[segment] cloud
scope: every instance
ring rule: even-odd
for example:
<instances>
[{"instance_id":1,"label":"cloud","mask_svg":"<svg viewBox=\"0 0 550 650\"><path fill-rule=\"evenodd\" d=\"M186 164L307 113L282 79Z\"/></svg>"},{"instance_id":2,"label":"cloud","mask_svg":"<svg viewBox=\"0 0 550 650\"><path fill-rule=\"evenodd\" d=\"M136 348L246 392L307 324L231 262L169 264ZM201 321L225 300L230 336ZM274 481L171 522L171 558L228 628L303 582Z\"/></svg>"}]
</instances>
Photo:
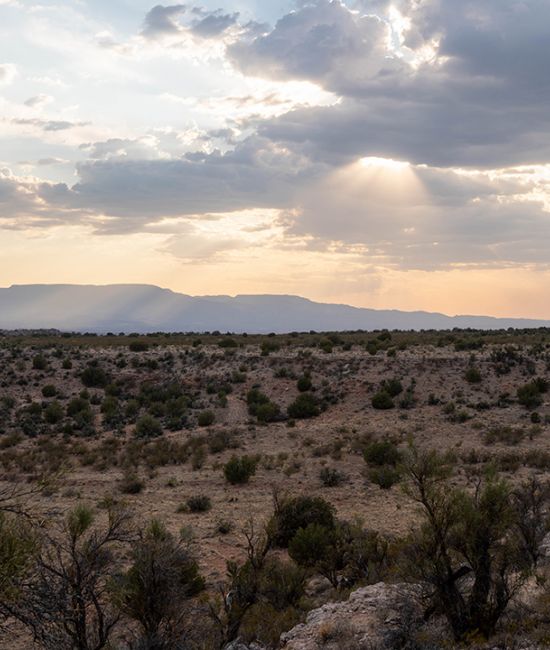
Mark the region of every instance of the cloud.
<instances>
[{"instance_id":1,"label":"cloud","mask_svg":"<svg viewBox=\"0 0 550 650\"><path fill-rule=\"evenodd\" d=\"M186 6L182 4L167 6L157 5L150 10L146 15L142 35L148 38L157 38L166 35L176 34L181 30L177 20L186 10Z\"/></svg>"},{"instance_id":2,"label":"cloud","mask_svg":"<svg viewBox=\"0 0 550 650\"><path fill-rule=\"evenodd\" d=\"M273 30L250 39L246 37L228 48L228 56L240 70L246 74L281 79L303 79L322 83L325 88L339 92L345 83L349 85L371 77L383 68L390 68L400 61L391 59L386 46L389 32L387 24L376 15L357 15L338 1L319 0L281 18Z\"/></svg>"},{"instance_id":3,"label":"cloud","mask_svg":"<svg viewBox=\"0 0 550 650\"><path fill-rule=\"evenodd\" d=\"M506 266L510 264L533 264L550 265L550 214L533 192L534 181L513 171L497 170L490 173L466 173L423 166L397 166L375 161L373 165L355 164L335 172L304 190L300 196L300 209L286 214L285 221L287 236L306 239L309 246L317 250L329 250L335 246L357 252L382 264L408 269L434 270L462 265L485 266ZM544 193L550 180L550 168L545 169Z\"/></svg>"},{"instance_id":4,"label":"cloud","mask_svg":"<svg viewBox=\"0 0 550 650\"><path fill-rule=\"evenodd\" d=\"M48 158L43 158L39 159L36 163L37 166L48 166L64 164L70 162L64 159L54 157L50 157Z\"/></svg>"},{"instance_id":5,"label":"cloud","mask_svg":"<svg viewBox=\"0 0 550 650\"><path fill-rule=\"evenodd\" d=\"M0 85L7 85L11 84L17 75L17 67L13 64L5 63L7 64L0 64Z\"/></svg>"},{"instance_id":6,"label":"cloud","mask_svg":"<svg viewBox=\"0 0 550 650\"><path fill-rule=\"evenodd\" d=\"M157 5L146 14L142 36L148 39L163 39L173 37L185 39L186 35L200 40L207 39L216 39L222 36L231 28L238 24L239 12L225 13L221 10L209 11L199 7L189 7L182 4L167 6ZM103 38L104 46L110 47L114 45L112 38L108 35ZM180 23L179 19L185 15L185 20ZM249 29L253 29L252 22Z\"/></svg>"},{"instance_id":7,"label":"cloud","mask_svg":"<svg viewBox=\"0 0 550 650\"><path fill-rule=\"evenodd\" d=\"M201 262L212 262L214 259L222 257L226 252L242 249L244 245L243 241L237 238L209 237L199 234L190 227L188 232L184 233L179 233L168 238L162 250L183 261L194 263Z\"/></svg>"},{"instance_id":8,"label":"cloud","mask_svg":"<svg viewBox=\"0 0 550 650\"><path fill-rule=\"evenodd\" d=\"M270 78L310 80L343 97L340 103L329 108L311 108L292 112L260 125L260 134L326 160L350 160L359 156L386 156L435 165L485 167L514 164L540 163L550 159L550 144L541 134L550 131L550 113L545 109L550 100L550 86L545 63L550 53L547 26L550 20L550 5L542 0L524 2L509 0L456 1L452 0L403 1L394 3L360 3L354 12L337 0L308 2L282 18L270 32L250 38L245 36L227 49L230 59L243 73ZM395 23L396 6L400 11L401 28Z\"/></svg>"},{"instance_id":9,"label":"cloud","mask_svg":"<svg viewBox=\"0 0 550 650\"><path fill-rule=\"evenodd\" d=\"M218 36L237 23L239 15L238 12L231 14L224 14L220 11L208 13L192 24L191 31L193 34L202 38L213 38ZM204 12L200 11L202 15Z\"/></svg>"},{"instance_id":10,"label":"cloud","mask_svg":"<svg viewBox=\"0 0 550 650\"><path fill-rule=\"evenodd\" d=\"M13 118L10 123L22 126L29 126L37 128L47 132L55 132L68 130L79 127L88 126L91 122L80 122L82 121L75 122L64 120L47 120L36 118Z\"/></svg>"},{"instance_id":11,"label":"cloud","mask_svg":"<svg viewBox=\"0 0 550 650\"><path fill-rule=\"evenodd\" d=\"M28 107L33 108L41 109L48 104L53 103L54 99L51 95L43 94L41 94L31 97L24 102L24 105Z\"/></svg>"},{"instance_id":12,"label":"cloud","mask_svg":"<svg viewBox=\"0 0 550 650\"><path fill-rule=\"evenodd\" d=\"M97 160L80 163L77 167L80 181L71 188L64 185L48 186L42 197L47 203L59 204L67 208L91 209L96 213L120 219L121 228L128 228L121 222L134 220L136 229L143 223L158 220L164 217L233 211L254 207L287 207L291 205L291 196L305 179L319 173L318 167L306 160L273 146L270 142L252 138L241 143L232 151L207 153L199 152L185 154L181 159L155 160Z\"/></svg>"},{"instance_id":13,"label":"cloud","mask_svg":"<svg viewBox=\"0 0 550 650\"><path fill-rule=\"evenodd\" d=\"M260 242L243 240L242 233L258 232L257 222L240 227L238 238L229 215L215 232L190 229L183 234L194 236L187 244L180 227L173 219L186 219L196 223L209 223L219 215L237 214L254 209L278 211L278 248L348 254L367 263L404 269L445 269L459 266L498 267L529 264L550 265L550 204L543 202L550 189L550 166L526 169L516 168L472 172L402 164L377 159L356 162L338 169L307 160L255 137L238 144L233 151L187 154L179 159L132 160L102 152L105 157L78 164L79 182L71 187L62 183L47 183L10 177L4 178L4 198L0 200L0 215L10 223L16 218L26 226L44 227L52 223L91 224L98 233L162 232L173 233L170 253L185 259L211 258L218 242L221 250L264 245Z\"/></svg>"}]
</instances>

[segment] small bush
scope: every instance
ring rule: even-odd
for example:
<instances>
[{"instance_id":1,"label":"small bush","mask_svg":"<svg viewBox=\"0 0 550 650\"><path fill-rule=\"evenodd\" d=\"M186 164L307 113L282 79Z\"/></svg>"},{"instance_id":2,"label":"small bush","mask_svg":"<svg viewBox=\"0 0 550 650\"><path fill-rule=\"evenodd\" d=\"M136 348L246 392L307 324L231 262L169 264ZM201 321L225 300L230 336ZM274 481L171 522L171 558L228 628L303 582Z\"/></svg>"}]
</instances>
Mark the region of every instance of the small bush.
<instances>
[{"instance_id":1,"label":"small bush","mask_svg":"<svg viewBox=\"0 0 550 650\"><path fill-rule=\"evenodd\" d=\"M62 406L58 401L53 401L48 405L44 411L44 418L47 423L52 424L57 424L63 419L64 415L64 411Z\"/></svg>"},{"instance_id":2,"label":"small bush","mask_svg":"<svg viewBox=\"0 0 550 650\"><path fill-rule=\"evenodd\" d=\"M534 409L538 407L542 404L542 397L539 383L537 381L533 381L518 388L517 393L518 402L527 409Z\"/></svg>"},{"instance_id":3,"label":"small bush","mask_svg":"<svg viewBox=\"0 0 550 650\"><path fill-rule=\"evenodd\" d=\"M300 566L312 568L326 556L328 548L331 544L333 530L312 522L307 527L299 529L289 543L288 548L290 557Z\"/></svg>"},{"instance_id":4,"label":"small bush","mask_svg":"<svg viewBox=\"0 0 550 650\"><path fill-rule=\"evenodd\" d=\"M238 344L233 338L229 337L225 337L218 342L218 346L222 348L234 348L238 347Z\"/></svg>"},{"instance_id":5,"label":"small bush","mask_svg":"<svg viewBox=\"0 0 550 650\"><path fill-rule=\"evenodd\" d=\"M261 345L261 356L269 356L272 352L276 352L280 349L280 345L273 341L264 341Z\"/></svg>"},{"instance_id":6,"label":"small bush","mask_svg":"<svg viewBox=\"0 0 550 650\"><path fill-rule=\"evenodd\" d=\"M276 504L276 509L270 525L273 532L274 542L281 547L287 547L300 528L305 528L310 524L316 524L331 531L335 526L334 510L332 506L321 497L298 496L285 499L281 502Z\"/></svg>"},{"instance_id":7,"label":"small bush","mask_svg":"<svg viewBox=\"0 0 550 650\"><path fill-rule=\"evenodd\" d=\"M394 403L392 398L390 394L385 390L381 390L375 394L372 398L371 403L373 407L378 410L388 410L394 408Z\"/></svg>"},{"instance_id":8,"label":"small bush","mask_svg":"<svg viewBox=\"0 0 550 650\"><path fill-rule=\"evenodd\" d=\"M496 426L487 431L484 437L485 444L492 445L490 444L501 443L508 445L515 445L522 441L525 436L525 432L521 429L515 428L508 426Z\"/></svg>"},{"instance_id":9,"label":"small bush","mask_svg":"<svg viewBox=\"0 0 550 650\"><path fill-rule=\"evenodd\" d=\"M45 398L49 398L53 397L57 394L57 390L55 386L50 384L46 385L42 388L42 394Z\"/></svg>"},{"instance_id":10,"label":"small bush","mask_svg":"<svg viewBox=\"0 0 550 650\"><path fill-rule=\"evenodd\" d=\"M279 406L270 400L269 397L256 388L253 388L248 392L247 397L248 410L250 414L256 417L261 422L267 422L276 421L280 416L280 411Z\"/></svg>"},{"instance_id":11,"label":"small bush","mask_svg":"<svg viewBox=\"0 0 550 650\"><path fill-rule=\"evenodd\" d=\"M120 491L124 494L130 494L132 495L141 493L144 487L144 483L138 476L135 472L127 471L120 482L119 487Z\"/></svg>"},{"instance_id":12,"label":"small bush","mask_svg":"<svg viewBox=\"0 0 550 650\"><path fill-rule=\"evenodd\" d=\"M387 440L370 443L365 449L363 454L366 462L371 465L379 466L389 465L395 467L400 459L400 453L396 445L390 441Z\"/></svg>"},{"instance_id":13,"label":"small bush","mask_svg":"<svg viewBox=\"0 0 550 650\"><path fill-rule=\"evenodd\" d=\"M129 346L129 350L133 352L144 352L148 350L149 349L149 345L148 343L144 341L137 340L135 341L130 342Z\"/></svg>"},{"instance_id":14,"label":"small bush","mask_svg":"<svg viewBox=\"0 0 550 650\"><path fill-rule=\"evenodd\" d=\"M219 534L223 535L227 535L228 534L233 530L233 523L227 520L223 519L217 522L216 526L216 530Z\"/></svg>"},{"instance_id":15,"label":"small bush","mask_svg":"<svg viewBox=\"0 0 550 650\"><path fill-rule=\"evenodd\" d=\"M394 378L389 380L385 380L381 382L381 390L384 391L390 395L390 397L395 397L403 392L403 387L401 383L398 379Z\"/></svg>"},{"instance_id":16,"label":"small bush","mask_svg":"<svg viewBox=\"0 0 550 650\"><path fill-rule=\"evenodd\" d=\"M82 372L81 377L82 383L88 388L103 388L110 383L110 379L107 373L98 365L90 365Z\"/></svg>"},{"instance_id":17,"label":"small bush","mask_svg":"<svg viewBox=\"0 0 550 650\"><path fill-rule=\"evenodd\" d=\"M44 370L46 369L48 365L47 360L41 353L33 358L33 369L38 370Z\"/></svg>"},{"instance_id":18,"label":"small bush","mask_svg":"<svg viewBox=\"0 0 550 650\"><path fill-rule=\"evenodd\" d=\"M311 392L304 392L299 395L288 407L287 411L290 418L299 419L305 419L318 416L320 412L320 410L317 398Z\"/></svg>"},{"instance_id":19,"label":"small bush","mask_svg":"<svg viewBox=\"0 0 550 650\"><path fill-rule=\"evenodd\" d=\"M259 405L256 410L256 416L259 422L264 422L264 423L276 421L280 415L280 409L278 405L270 401L270 402Z\"/></svg>"},{"instance_id":20,"label":"small bush","mask_svg":"<svg viewBox=\"0 0 550 650\"><path fill-rule=\"evenodd\" d=\"M400 474L396 467L389 465L383 465L369 469L368 473L368 477L371 482L377 485L382 489L389 489L400 480Z\"/></svg>"},{"instance_id":21,"label":"small bush","mask_svg":"<svg viewBox=\"0 0 550 650\"><path fill-rule=\"evenodd\" d=\"M312 387L312 382L311 378L309 374L305 374L298 379L297 384L298 391L302 393L310 391Z\"/></svg>"},{"instance_id":22,"label":"small bush","mask_svg":"<svg viewBox=\"0 0 550 650\"><path fill-rule=\"evenodd\" d=\"M256 471L256 461L248 456L236 457L238 456L233 456L224 466L224 475L227 481L232 484L246 484Z\"/></svg>"},{"instance_id":23,"label":"small bush","mask_svg":"<svg viewBox=\"0 0 550 650\"><path fill-rule=\"evenodd\" d=\"M465 374L465 378L468 383L477 384L481 383L482 379L482 375L478 368L474 367L475 366L470 366L467 370Z\"/></svg>"},{"instance_id":24,"label":"small bush","mask_svg":"<svg viewBox=\"0 0 550 650\"><path fill-rule=\"evenodd\" d=\"M162 435L163 431L161 423L154 417L149 414L146 414L140 417L136 423L134 434L136 438L154 438Z\"/></svg>"},{"instance_id":25,"label":"small bush","mask_svg":"<svg viewBox=\"0 0 550 650\"><path fill-rule=\"evenodd\" d=\"M212 506L211 501L209 497L205 495L195 495L188 498L186 502L187 507L189 511L193 513L197 513L206 512L210 510Z\"/></svg>"},{"instance_id":26,"label":"small bush","mask_svg":"<svg viewBox=\"0 0 550 650\"><path fill-rule=\"evenodd\" d=\"M206 410L201 412L198 416L197 422L200 427L206 427L212 425L215 421L215 416L214 412L210 410Z\"/></svg>"},{"instance_id":27,"label":"small bush","mask_svg":"<svg viewBox=\"0 0 550 650\"><path fill-rule=\"evenodd\" d=\"M334 468L325 467L321 469L319 476L321 483L326 487L335 487L340 485L344 482L345 477L341 472Z\"/></svg>"},{"instance_id":28,"label":"small bush","mask_svg":"<svg viewBox=\"0 0 550 650\"><path fill-rule=\"evenodd\" d=\"M209 434L206 441L208 446L209 452L213 454L219 454L230 448L236 448L238 444L233 433L226 431L216 431Z\"/></svg>"}]
</instances>

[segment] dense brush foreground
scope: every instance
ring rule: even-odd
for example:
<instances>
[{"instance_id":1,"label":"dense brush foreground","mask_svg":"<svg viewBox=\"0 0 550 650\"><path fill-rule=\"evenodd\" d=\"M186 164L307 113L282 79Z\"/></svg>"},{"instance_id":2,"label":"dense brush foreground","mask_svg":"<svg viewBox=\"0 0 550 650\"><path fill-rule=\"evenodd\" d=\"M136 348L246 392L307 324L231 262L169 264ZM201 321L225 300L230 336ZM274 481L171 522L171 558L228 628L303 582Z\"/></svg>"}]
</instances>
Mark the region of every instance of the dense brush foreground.
<instances>
[{"instance_id":1,"label":"dense brush foreground","mask_svg":"<svg viewBox=\"0 0 550 650\"><path fill-rule=\"evenodd\" d=\"M391 332L252 336L214 333L199 335L98 336L35 332L5 333L0 339L0 647L93 650L208 650L228 647L385 649L488 648L544 648L550 644L549 540L550 484L550 330Z\"/></svg>"}]
</instances>

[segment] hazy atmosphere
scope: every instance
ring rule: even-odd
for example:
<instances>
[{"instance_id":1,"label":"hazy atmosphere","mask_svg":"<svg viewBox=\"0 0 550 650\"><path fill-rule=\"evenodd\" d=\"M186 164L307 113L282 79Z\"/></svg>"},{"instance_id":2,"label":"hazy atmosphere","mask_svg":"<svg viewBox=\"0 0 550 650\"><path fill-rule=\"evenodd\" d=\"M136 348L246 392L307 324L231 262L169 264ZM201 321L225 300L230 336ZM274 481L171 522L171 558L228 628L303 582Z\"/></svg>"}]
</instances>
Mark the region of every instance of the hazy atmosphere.
<instances>
[{"instance_id":1,"label":"hazy atmosphere","mask_svg":"<svg viewBox=\"0 0 550 650\"><path fill-rule=\"evenodd\" d=\"M141 0L0 0L0 283L149 283L190 294L285 293L364 307L410 309L550 319L548 293L550 252L550 88L548 68L550 4L545 0L411 0L303 1L205 0L200 4L157 5Z\"/></svg>"}]
</instances>

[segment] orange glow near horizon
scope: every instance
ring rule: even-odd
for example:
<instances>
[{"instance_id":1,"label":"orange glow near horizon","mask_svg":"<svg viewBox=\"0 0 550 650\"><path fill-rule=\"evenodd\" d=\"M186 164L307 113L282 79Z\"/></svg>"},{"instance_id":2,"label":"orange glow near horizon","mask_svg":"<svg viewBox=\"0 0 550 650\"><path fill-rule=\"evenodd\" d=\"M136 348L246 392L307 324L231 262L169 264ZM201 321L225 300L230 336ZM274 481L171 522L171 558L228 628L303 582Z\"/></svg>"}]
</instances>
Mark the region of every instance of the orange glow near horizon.
<instances>
[{"instance_id":1,"label":"orange glow near horizon","mask_svg":"<svg viewBox=\"0 0 550 650\"><path fill-rule=\"evenodd\" d=\"M158 234L138 234L125 237L123 249L119 236L91 236L86 229L64 229L52 232L46 237L29 238L16 231L4 231L3 236L4 245L0 259L1 285L43 283L105 284L124 283L153 284L191 295L226 294L296 294L321 302L329 302L381 309L421 310L442 312L450 315L463 314L550 319L550 304L541 302L550 285L550 271L535 268L445 269L430 271L409 271L366 264L360 256L334 250L326 251L310 250L302 245L284 248L275 244L239 249L204 263L184 263L162 251L166 236ZM39 280L36 273L36 259L41 259Z\"/></svg>"}]
</instances>

